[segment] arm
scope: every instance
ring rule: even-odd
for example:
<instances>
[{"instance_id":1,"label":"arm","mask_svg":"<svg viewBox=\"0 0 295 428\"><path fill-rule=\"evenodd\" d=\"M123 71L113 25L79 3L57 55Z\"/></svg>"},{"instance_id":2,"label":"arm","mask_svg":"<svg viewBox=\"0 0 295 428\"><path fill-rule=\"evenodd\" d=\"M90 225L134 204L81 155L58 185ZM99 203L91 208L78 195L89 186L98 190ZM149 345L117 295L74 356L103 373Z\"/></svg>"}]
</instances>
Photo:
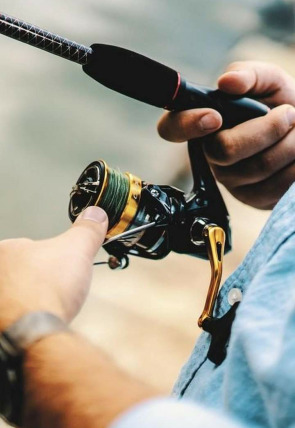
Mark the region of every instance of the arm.
<instances>
[{"instance_id":1,"label":"arm","mask_svg":"<svg viewBox=\"0 0 295 428\"><path fill-rule=\"evenodd\" d=\"M105 427L120 413L135 403L156 394L156 392L123 374L100 351L78 335L69 332L61 332L46 337L30 346L24 355L25 419L25 426L32 428ZM36 242L25 239L1 241L0 246L0 331L3 331L27 312L43 310L55 314L66 322L70 322L82 306L90 286L93 260L96 253L104 240L108 222L105 214L100 208L92 207L83 213L70 230L56 238L44 241Z\"/></svg>"},{"instance_id":2,"label":"arm","mask_svg":"<svg viewBox=\"0 0 295 428\"><path fill-rule=\"evenodd\" d=\"M202 123L203 109L174 113L165 114L160 121L158 127L160 135L167 140L179 142L195 138L201 138L207 159L216 178L238 199L245 203L257 208L268 209L272 208L293 182L295 177L295 147L294 143L295 133L294 129L295 121L295 84L294 79L278 67L270 64L250 61L233 63L228 68L226 73L219 78L218 85L221 90L228 93L253 97L273 108L267 116L249 121L229 130L224 130L203 138L211 132L216 132L222 124L217 122L218 116L216 112L212 111L208 113L215 126L204 134L204 129Z\"/></svg>"},{"instance_id":3,"label":"arm","mask_svg":"<svg viewBox=\"0 0 295 428\"><path fill-rule=\"evenodd\" d=\"M116 368L114 364L100 352L100 350L78 335L61 333L47 337L34 345L27 352L24 365L25 387L25 426L32 428L73 428L77 427L105 428L119 415L137 403L156 395L156 391L134 380Z\"/></svg>"}]
</instances>

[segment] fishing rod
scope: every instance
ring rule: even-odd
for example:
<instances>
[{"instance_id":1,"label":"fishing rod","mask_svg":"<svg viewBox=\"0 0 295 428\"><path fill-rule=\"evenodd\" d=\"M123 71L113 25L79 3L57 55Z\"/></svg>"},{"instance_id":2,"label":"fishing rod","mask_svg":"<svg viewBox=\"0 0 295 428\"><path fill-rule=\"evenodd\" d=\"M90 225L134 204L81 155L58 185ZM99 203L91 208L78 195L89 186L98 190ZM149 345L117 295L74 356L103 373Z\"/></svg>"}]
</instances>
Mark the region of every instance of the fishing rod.
<instances>
[{"instance_id":1,"label":"fishing rod","mask_svg":"<svg viewBox=\"0 0 295 428\"><path fill-rule=\"evenodd\" d=\"M182 192L178 192L168 186L149 187L146 183L130 174L126 176L115 173L104 161L95 162L85 169L72 191L69 212L70 219L74 221L82 210L89 205L100 204L108 213L110 220L110 228L105 248L110 253L115 253L119 261L126 258L126 253L154 259L164 257L172 250L208 259L203 232L208 224L214 223L222 228L226 233L225 252L231 250L231 232L228 212L205 157L200 144L190 141L188 147L194 183L192 191L188 197ZM0 12L0 33L9 37L81 65L84 72L102 85L127 96L145 103L172 111L177 111L202 107L209 107L219 111L223 119L223 128L229 128L247 120L267 114L268 108L255 100L226 94L220 91L189 82L177 71L145 56L117 46L101 44L92 44L90 48ZM131 244L134 232L130 229L138 228L143 238L137 247ZM144 216L153 217L157 227L152 228L144 221ZM165 239L161 234L161 227L166 227ZM161 242L160 246L154 245L158 238Z\"/></svg>"},{"instance_id":2,"label":"fishing rod","mask_svg":"<svg viewBox=\"0 0 295 428\"><path fill-rule=\"evenodd\" d=\"M124 95L151 105L173 111L177 111L201 107L209 107L219 111L223 119L223 128L229 128L252 118L264 115L268 112L268 108L255 100L248 98L242 98L189 82L178 71L142 55L120 47L102 44L93 44L89 47L74 42L16 18L0 13L0 33L4 35L81 65L85 73L101 84ZM204 155L201 145L190 141L188 147L194 181L193 194L198 195L199 205L206 204L214 221L226 231L227 239L226 249L231 249L230 238L229 215ZM75 219L84 204L81 202L75 205L70 213L71 220ZM84 196L91 193L89 189L84 186ZM79 192L74 192L74 196L81 193L82 186ZM125 232L121 228L119 232Z\"/></svg>"},{"instance_id":3,"label":"fishing rod","mask_svg":"<svg viewBox=\"0 0 295 428\"><path fill-rule=\"evenodd\" d=\"M85 73L100 83L111 89L130 97L152 105L170 110L182 110L199 107L212 107L221 113L224 127L231 127L246 120L266 114L268 110L266 106L250 98L242 98L226 94L219 91L186 81L180 73L162 64L142 55L117 46L101 44L94 44L88 47L69 40L58 35L0 12L0 33L11 38L27 44L81 65Z\"/></svg>"},{"instance_id":4,"label":"fishing rod","mask_svg":"<svg viewBox=\"0 0 295 428\"><path fill-rule=\"evenodd\" d=\"M87 64L90 56L92 53L92 49L64 38L18 19L0 12L0 33L11 38L27 44L76 63L82 65Z\"/></svg>"}]
</instances>

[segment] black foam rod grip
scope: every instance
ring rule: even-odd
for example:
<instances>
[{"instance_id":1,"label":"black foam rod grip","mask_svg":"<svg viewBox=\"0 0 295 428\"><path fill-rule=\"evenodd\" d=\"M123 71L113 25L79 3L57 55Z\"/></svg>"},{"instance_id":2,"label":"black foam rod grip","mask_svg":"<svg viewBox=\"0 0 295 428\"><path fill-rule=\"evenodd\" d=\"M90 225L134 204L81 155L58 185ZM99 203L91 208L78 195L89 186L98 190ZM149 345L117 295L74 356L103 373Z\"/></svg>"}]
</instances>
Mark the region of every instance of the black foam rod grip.
<instances>
[{"instance_id":1,"label":"black foam rod grip","mask_svg":"<svg viewBox=\"0 0 295 428\"><path fill-rule=\"evenodd\" d=\"M177 71L149 58L129 50L115 46L103 44L95 44L91 46L93 52L90 56L88 63L82 66L85 73L103 85L117 92L151 105L170 110L183 110L208 107L219 111L223 118L223 128L229 128L247 120L266 114L268 110L266 106L252 99L228 94L186 81Z\"/></svg>"},{"instance_id":2,"label":"black foam rod grip","mask_svg":"<svg viewBox=\"0 0 295 428\"><path fill-rule=\"evenodd\" d=\"M82 67L84 72L103 85L115 91L148 104L163 108L170 103L177 87L178 79L178 73L174 70L168 67L137 53L116 46L101 44L95 44L91 46L93 52L88 63Z\"/></svg>"}]
</instances>

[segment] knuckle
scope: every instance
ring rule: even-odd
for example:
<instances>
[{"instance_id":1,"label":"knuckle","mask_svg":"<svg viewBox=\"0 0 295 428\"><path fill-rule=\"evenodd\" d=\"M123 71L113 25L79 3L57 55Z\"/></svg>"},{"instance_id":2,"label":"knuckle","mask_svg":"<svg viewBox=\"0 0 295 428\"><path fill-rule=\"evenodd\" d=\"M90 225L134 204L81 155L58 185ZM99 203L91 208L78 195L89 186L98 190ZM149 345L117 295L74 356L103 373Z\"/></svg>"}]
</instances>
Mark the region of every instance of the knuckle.
<instances>
[{"instance_id":1,"label":"knuckle","mask_svg":"<svg viewBox=\"0 0 295 428\"><path fill-rule=\"evenodd\" d=\"M224 165L224 166L232 164L236 158L237 146L233 140L228 133L226 134L221 132L218 138L218 143L216 146L216 159L219 161L220 165Z\"/></svg>"},{"instance_id":2,"label":"knuckle","mask_svg":"<svg viewBox=\"0 0 295 428\"><path fill-rule=\"evenodd\" d=\"M83 239L85 246L85 248L90 248L88 249L96 248L98 244L104 240L105 235L105 231L100 228L94 227L93 226L88 224L84 224L79 226L80 230L78 231L77 229L77 236L79 240Z\"/></svg>"},{"instance_id":3,"label":"knuckle","mask_svg":"<svg viewBox=\"0 0 295 428\"><path fill-rule=\"evenodd\" d=\"M195 128L195 125L193 121L191 116L186 113L188 112L184 112L182 115L181 113L176 116L175 124L174 141L181 142L186 140L190 138L190 136L191 128Z\"/></svg>"},{"instance_id":4,"label":"knuckle","mask_svg":"<svg viewBox=\"0 0 295 428\"><path fill-rule=\"evenodd\" d=\"M239 187L231 189L230 188L230 193L237 199L241 202L245 204L253 207L259 209L263 209L265 205L265 203L264 199L257 195L251 188L251 186L247 186L245 187Z\"/></svg>"},{"instance_id":5,"label":"knuckle","mask_svg":"<svg viewBox=\"0 0 295 428\"><path fill-rule=\"evenodd\" d=\"M34 242L34 241L28 238L20 238L15 241L15 246L21 248L27 247L32 245Z\"/></svg>"},{"instance_id":6,"label":"knuckle","mask_svg":"<svg viewBox=\"0 0 295 428\"><path fill-rule=\"evenodd\" d=\"M186 120L185 120L183 115L178 115L177 118L175 125L176 125L177 131L177 136L180 137L184 135L185 135L186 130L187 126L187 124Z\"/></svg>"},{"instance_id":7,"label":"knuckle","mask_svg":"<svg viewBox=\"0 0 295 428\"><path fill-rule=\"evenodd\" d=\"M232 62L227 66L226 71L230 71L238 69L245 63L241 61L234 61Z\"/></svg>"},{"instance_id":8,"label":"knuckle","mask_svg":"<svg viewBox=\"0 0 295 428\"><path fill-rule=\"evenodd\" d=\"M159 134L161 138L165 139L166 137L166 120L167 122L166 115L159 120L159 121L157 125L157 129L158 133Z\"/></svg>"},{"instance_id":9,"label":"knuckle","mask_svg":"<svg viewBox=\"0 0 295 428\"><path fill-rule=\"evenodd\" d=\"M274 164L275 160L272 154L273 153L267 151L257 158L256 163L256 169L255 173L261 175L259 176L265 177L269 175L272 171L274 167Z\"/></svg>"},{"instance_id":10,"label":"knuckle","mask_svg":"<svg viewBox=\"0 0 295 428\"><path fill-rule=\"evenodd\" d=\"M285 119L283 121L281 117L276 120L271 121L269 127L270 125L270 131L276 141L280 140L284 134L285 134L289 127L288 126Z\"/></svg>"},{"instance_id":11,"label":"knuckle","mask_svg":"<svg viewBox=\"0 0 295 428\"><path fill-rule=\"evenodd\" d=\"M160 137L169 141L176 142L185 141L185 136L187 132L187 122L183 113L176 113L170 112L163 116L158 123L157 129Z\"/></svg>"},{"instance_id":12,"label":"knuckle","mask_svg":"<svg viewBox=\"0 0 295 428\"><path fill-rule=\"evenodd\" d=\"M29 245L33 242L31 239L25 238L19 238L17 239L10 239L4 240L0 242L0 246L3 248L8 248L15 247L15 248L19 247L23 247Z\"/></svg>"},{"instance_id":13,"label":"knuckle","mask_svg":"<svg viewBox=\"0 0 295 428\"><path fill-rule=\"evenodd\" d=\"M12 252L14 253L26 250L27 249L35 242L30 239L26 238L19 238L17 239L11 239L5 240L0 242L0 251L1 255Z\"/></svg>"},{"instance_id":14,"label":"knuckle","mask_svg":"<svg viewBox=\"0 0 295 428\"><path fill-rule=\"evenodd\" d=\"M264 183L258 183L252 185L242 186L230 189L229 190L232 195L241 202L245 204L261 210L266 210L272 208L276 203L278 199L272 192L266 190Z\"/></svg>"},{"instance_id":15,"label":"knuckle","mask_svg":"<svg viewBox=\"0 0 295 428\"><path fill-rule=\"evenodd\" d=\"M273 115L269 114L269 129L271 134L276 140L277 141L283 137L290 129L290 124L288 120L288 110L293 109L295 108L290 105L285 104L273 110Z\"/></svg>"},{"instance_id":16,"label":"knuckle","mask_svg":"<svg viewBox=\"0 0 295 428\"><path fill-rule=\"evenodd\" d=\"M217 181L221 182L222 178L222 172L220 170L222 169L218 166L214 165L209 165L211 166L211 170L214 176Z\"/></svg>"},{"instance_id":17,"label":"knuckle","mask_svg":"<svg viewBox=\"0 0 295 428\"><path fill-rule=\"evenodd\" d=\"M215 165L216 166L211 166L211 168L213 172L214 176L218 182L219 182L224 185L226 185L228 181L228 174L226 173L226 169L223 167L222 167Z\"/></svg>"},{"instance_id":18,"label":"knuckle","mask_svg":"<svg viewBox=\"0 0 295 428\"><path fill-rule=\"evenodd\" d=\"M250 205L249 201L248 194L243 191L242 188L238 187L236 188L234 188L230 189L230 193L237 199L242 202Z\"/></svg>"}]
</instances>

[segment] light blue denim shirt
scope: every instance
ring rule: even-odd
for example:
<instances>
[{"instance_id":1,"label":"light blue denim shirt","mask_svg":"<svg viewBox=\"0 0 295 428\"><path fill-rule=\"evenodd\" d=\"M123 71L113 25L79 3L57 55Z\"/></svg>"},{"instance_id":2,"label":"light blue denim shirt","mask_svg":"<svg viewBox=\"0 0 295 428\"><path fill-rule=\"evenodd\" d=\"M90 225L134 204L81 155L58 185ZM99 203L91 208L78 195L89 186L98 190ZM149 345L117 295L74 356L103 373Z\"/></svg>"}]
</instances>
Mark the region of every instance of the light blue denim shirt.
<instances>
[{"instance_id":1,"label":"light blue denim shirt","mask_svg":"<svg viewBox=\"0 0 295 428\"><path fill-rule=\"evenodd\" d=\"M233 325L226 358L220 366L216 366L206 358L211 336L207 333L203 333L197 343L189 360L182 370L174 389L174 398L152 400L133 408L114 423L111 428L231 428L235 427L254 428L295 428L295 183L284 196L273 211L259 238L243 262L227 280L220 291L214 315L220 317L230 309L229 292L234 288L242 291L242 299Z\"/></svg>"}]
</instances>

